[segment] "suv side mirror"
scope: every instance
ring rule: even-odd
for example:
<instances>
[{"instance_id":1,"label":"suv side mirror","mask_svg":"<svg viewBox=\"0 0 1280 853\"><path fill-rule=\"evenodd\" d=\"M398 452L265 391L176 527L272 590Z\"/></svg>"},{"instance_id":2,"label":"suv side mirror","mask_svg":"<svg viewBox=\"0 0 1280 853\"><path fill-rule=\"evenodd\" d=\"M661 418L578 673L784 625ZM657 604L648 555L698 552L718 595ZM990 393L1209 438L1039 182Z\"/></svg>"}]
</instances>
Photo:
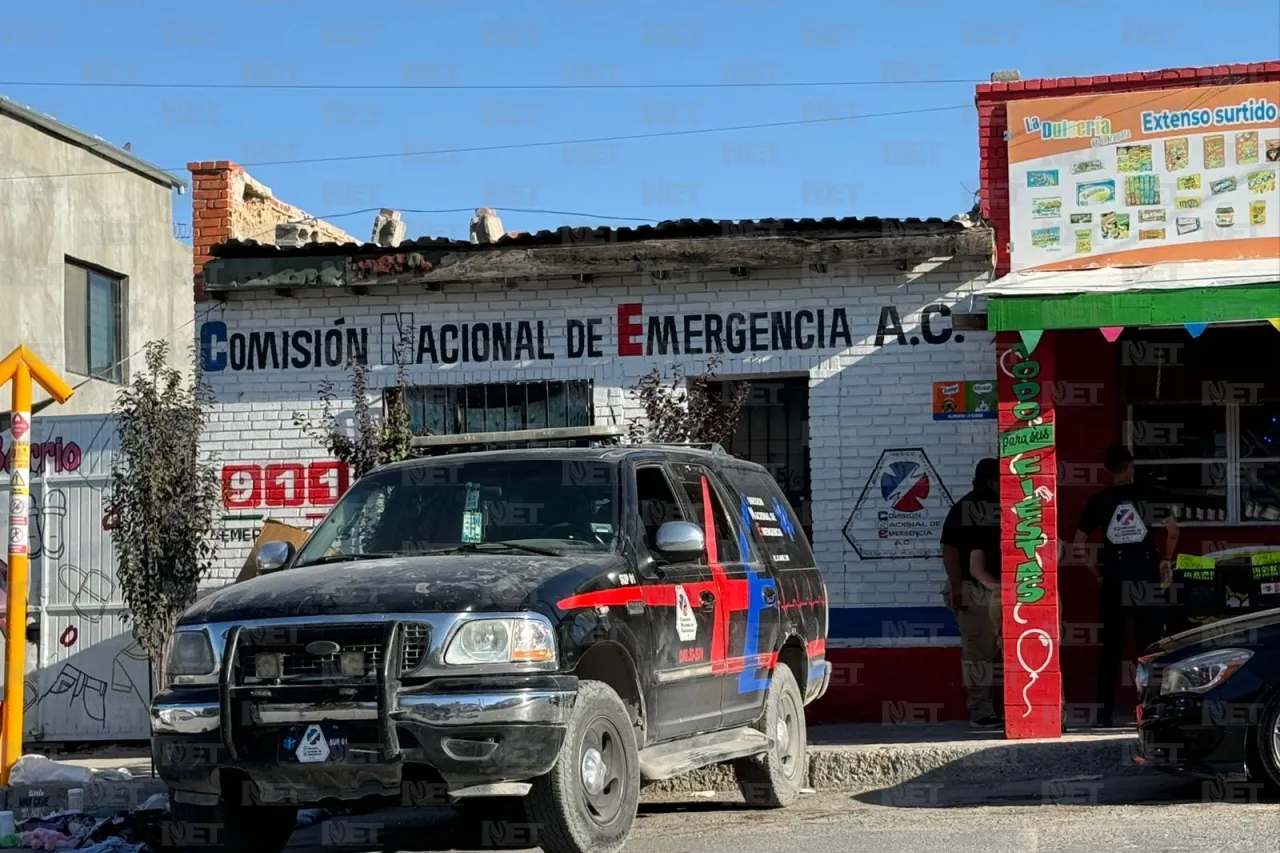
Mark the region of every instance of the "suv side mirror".
<instances>
[{"instance_id":1,"label":"suv side mirror","mask_svg":"<svg viewBox=\"0 0 1280 853\"><path fill-rule=\"evenodd\" d=\"M706 545L704 534L699 526L686 521L670 521L662 524L659 528L656 535L655 547L664 558L672 562L688 562L698 559L705 553Z\"/></svg>"},{"instance_id":2,"label":"suv side mirror","mask_svg":"<svg viewBox=\"0 0 1280 853\"><path fill-rule=\"evenodd\" d=\"M263 544L258 553L256 563L259 573L265 573L279 569L288 563L294 556L294 549L291 543L283 541L272 541Z\"/></svg>"}]
</instances>

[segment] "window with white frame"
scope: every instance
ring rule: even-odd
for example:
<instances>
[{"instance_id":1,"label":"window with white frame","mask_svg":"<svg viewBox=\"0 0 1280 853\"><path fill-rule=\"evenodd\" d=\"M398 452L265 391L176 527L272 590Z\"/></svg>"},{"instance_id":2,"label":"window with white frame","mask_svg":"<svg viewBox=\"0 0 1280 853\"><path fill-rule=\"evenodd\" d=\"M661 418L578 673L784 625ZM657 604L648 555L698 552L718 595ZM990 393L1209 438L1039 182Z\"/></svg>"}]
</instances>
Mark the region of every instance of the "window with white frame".
<instances>
[{"instance_id":1,"label":"window with white frame","mask_svg":"<svg viewBox=\"0 0 1280 853\"><path fill-rule=\"evenodd\" d=\"M1121 354L1121 377L1126 401L1125 440L1134 454L1138 479L1168 489L1182 507L1179 524L1241 525L1280 524L1280 388L1273 365L1280 359L1280 337L1270 325L1213 330L1192 343L1187 336L1144 341ZM1145 358L1157 363L1139 364Z\"/></svg>"}]
</instances>

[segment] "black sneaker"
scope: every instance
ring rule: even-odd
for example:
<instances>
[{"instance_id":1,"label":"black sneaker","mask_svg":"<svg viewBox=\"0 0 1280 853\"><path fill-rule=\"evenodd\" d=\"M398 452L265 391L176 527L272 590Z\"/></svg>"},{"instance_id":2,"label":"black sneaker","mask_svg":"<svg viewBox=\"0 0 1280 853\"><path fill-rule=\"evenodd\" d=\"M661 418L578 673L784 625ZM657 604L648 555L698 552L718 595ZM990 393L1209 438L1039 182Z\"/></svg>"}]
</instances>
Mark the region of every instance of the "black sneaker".
<instances>
[{"instance_id":1,"label":"black sneaker","mask_svg":"<svg viewBox=\"0 0 1280 853\"><path fill-rule=\"evenodd\" d=\"M979 719L970 721L970 726L979 729L989 729L1003 727L1003 721L1000 717L993 714Z\"/></svg>"}]
</instances>

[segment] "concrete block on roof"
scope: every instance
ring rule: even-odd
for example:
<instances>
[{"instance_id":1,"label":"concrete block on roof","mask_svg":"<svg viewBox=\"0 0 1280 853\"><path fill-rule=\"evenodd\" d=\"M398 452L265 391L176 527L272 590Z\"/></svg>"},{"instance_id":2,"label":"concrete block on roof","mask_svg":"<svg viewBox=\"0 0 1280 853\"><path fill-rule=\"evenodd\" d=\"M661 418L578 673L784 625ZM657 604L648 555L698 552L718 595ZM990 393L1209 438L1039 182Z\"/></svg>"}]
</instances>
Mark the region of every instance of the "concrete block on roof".
<instances>
[{"instance_id":1,"label":"concrete block on roof","mask_svg":"<svg viewBox=\"0 0 1280 853\"><path fill-rule=\"evenodd\" d=\"M470 242L474 244L491 244L497 242L504 234L503 225L495 210L490 208L477 208L470 224Z\"/></svg>"},{"instance_id":2,"label":"concrete block on roof","mask_svg":"<svg viewBox=\"0 0 1280 853\"><path fill-rule=\"evenodd\" d=\"M316 221L307 222L291 222L279 223L275 225L275 245L282 248L296 248L316 241Z\"/></svg>"},{"instance_id":3,"label":"concrete block on roof","mask_svg":"<svg viewBox=\"0 0 1280 853\"><path fill-rule=\"evenodd\" d=\"M404 239L406 228L399 211L383 208L377 215L374 221L371 242L383 247L392 248L397 247Z\"/></svg>"}]
</instances>

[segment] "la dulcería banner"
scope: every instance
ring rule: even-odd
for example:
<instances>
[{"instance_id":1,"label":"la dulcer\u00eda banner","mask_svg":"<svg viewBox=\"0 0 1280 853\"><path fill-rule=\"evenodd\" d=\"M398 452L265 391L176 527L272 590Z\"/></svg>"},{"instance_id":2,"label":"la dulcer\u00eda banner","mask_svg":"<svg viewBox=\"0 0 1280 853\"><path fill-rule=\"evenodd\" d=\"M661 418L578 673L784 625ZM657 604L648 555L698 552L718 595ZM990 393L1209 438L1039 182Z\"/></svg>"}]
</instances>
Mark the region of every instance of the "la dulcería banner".
<instances>
[{"instance_id":1,"label":"la dulcer\u00eda banner","mask_svg":"<svg viewBox=\"0 0 1280 853\"><path fill-rule=\"evenodd\" d=\"M1280 160L1280 88L1274 82L1020 101L1008 104L1010 213L1012 267L1017 271L1082 269L1103 266L1280 257L1280 194L1276 189Z\"/></svg>"}]
</instances>

